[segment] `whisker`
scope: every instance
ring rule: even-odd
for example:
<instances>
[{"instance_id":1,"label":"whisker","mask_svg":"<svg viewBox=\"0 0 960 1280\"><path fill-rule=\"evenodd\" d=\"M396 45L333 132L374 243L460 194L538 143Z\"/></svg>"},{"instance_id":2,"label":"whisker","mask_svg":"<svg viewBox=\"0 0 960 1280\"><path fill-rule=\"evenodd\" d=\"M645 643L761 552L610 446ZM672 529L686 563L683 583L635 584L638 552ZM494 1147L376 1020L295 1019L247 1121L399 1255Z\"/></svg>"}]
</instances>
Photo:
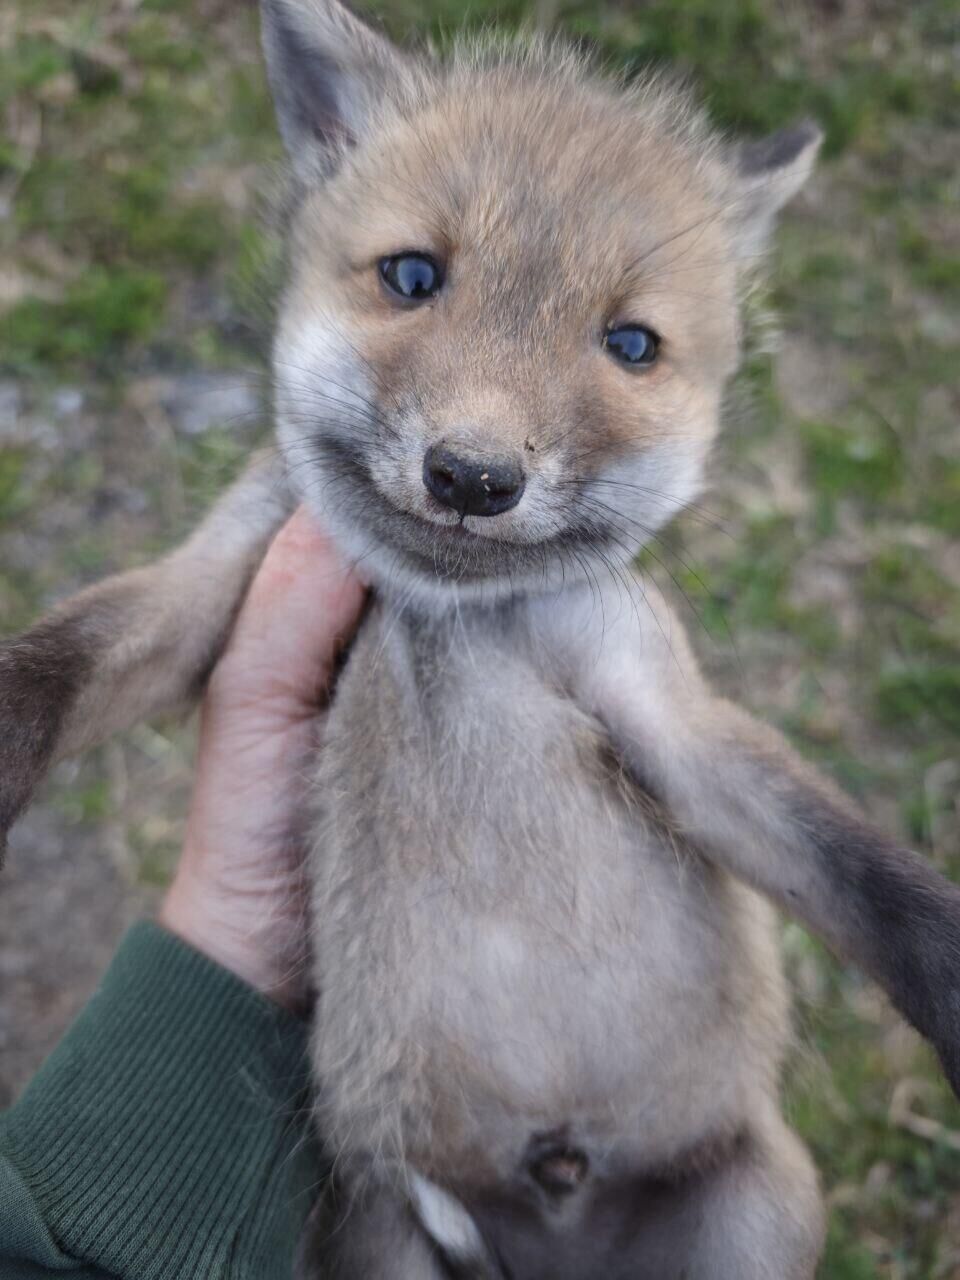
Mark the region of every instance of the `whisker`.
<instances>
[{"instance_id":1,"label":"whisker","mask_svg":"<svg viewBox=\"0 0 960 1280\"><path fill-rule=\"evenodd\" d=\"M706 623L700 611L671 568L657 554L650 545L651 540L658 542L664 552L671 554L680 559L676 552L661 541L655 532L596 499L592 499L593 509L606 523L611 524L622 533L629 533L629 528L615 522L620 521L627 521L627 526L634 525L645 539L645 550L668 575L671 581L686 603L711 643L716 647L716 640ZM736 654L736 647L728 624L719 603L700 578L695 574L698 581L714 604L723 622L725 630ZM689 568L684 561L684 567Z\"/></svg>"},{"instance_id":2,"label":"whisker","mask_svg":"<svg viewBox=\"0 0 960 1280\"><path fill-rule=\"evenodd\" d=\"M559 486L570 487L580 490L598 485L603 485L636 492L647 498L657 500L689 515L727 537L733 539L733 534L722 524L722 517L699 504L678 499L673 495L632 482L612 478L592 477L573 477L559 482Z\"/></svg>"}]
</instances>

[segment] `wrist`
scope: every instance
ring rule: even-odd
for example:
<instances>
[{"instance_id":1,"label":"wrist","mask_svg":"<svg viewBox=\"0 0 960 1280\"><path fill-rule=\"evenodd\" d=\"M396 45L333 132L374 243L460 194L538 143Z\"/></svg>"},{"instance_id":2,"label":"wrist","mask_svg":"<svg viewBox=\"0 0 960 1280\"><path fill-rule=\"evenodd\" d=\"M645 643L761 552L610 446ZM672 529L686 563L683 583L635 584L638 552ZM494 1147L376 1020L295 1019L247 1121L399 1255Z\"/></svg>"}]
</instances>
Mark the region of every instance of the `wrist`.
<instances>
[{"instance_id":1,"label":"wrist","mask_svg":"<svg viewBox=\"0 0 960 1280\"><path fill-rule=\"evenodd\" d=\"M280 936L268 905L261 901L247 904L232 901L220 890L212 890L178 874L171 885L158 913L158 923L165 929L287 1011L296 1014L304 1013L307 1002L303 955L293 956L288 929L285 937Z\"/></svg>"}]
</instances>

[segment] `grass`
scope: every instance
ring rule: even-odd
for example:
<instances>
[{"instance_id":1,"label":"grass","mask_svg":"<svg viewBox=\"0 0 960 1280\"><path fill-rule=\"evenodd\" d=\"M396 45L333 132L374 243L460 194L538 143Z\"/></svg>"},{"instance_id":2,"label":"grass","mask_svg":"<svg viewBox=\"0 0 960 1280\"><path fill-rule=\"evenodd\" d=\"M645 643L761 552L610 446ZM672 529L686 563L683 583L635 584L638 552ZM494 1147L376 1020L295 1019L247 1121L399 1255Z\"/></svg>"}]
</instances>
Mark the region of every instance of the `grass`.
<instances>
[{"instance_id":1,"label":"grass","mask_svg":"<svg viewBox=\"0 0 960 1280\"><path fill-rule=\"evenodd\" d=\"M952 875L960 873L960 454L957 367L960 242L956 140L960 109L953 50L960 13L954 0L796 0L539 0L382 0L376 10L396 35L414 32L442 41L463 24L548 22L630 69L661 62L694 77L720 124L751 135L812 114L828 132L824 168L783 225L768 287L785 335L779 355L754 351L738 386L708 505L730 536L689 519L656 550L690 600L690 623L718 682L781 727L883 824L910 839ZM182 380L200 373L224 380L262 371L274 249L257 217L279 155L250 8L218 0L10 0L0 27L0 109L8 126L0 143L0 566L0 618L12 631L61 592L165 546L234 470L259 431L256 413L192 434L181 427L169 401ZM916 1106L945 1129L960 1130L960 1115L926 1050L858 979L793 924L784 943L797 994L798 1049L788 1083L788 1110L815 1152L834 1209L823 1275L831 1280L946 1280L960 1274L960 1153L890 1118L895 1088L905 1078L924 1082ZM172 863L188 770L189 736L164 727L128 738L47 796L62 823L121 830L133 876L162 883ZM13 396L20 410L5 427L1 407Z\"/></svg>"}]
</instances>

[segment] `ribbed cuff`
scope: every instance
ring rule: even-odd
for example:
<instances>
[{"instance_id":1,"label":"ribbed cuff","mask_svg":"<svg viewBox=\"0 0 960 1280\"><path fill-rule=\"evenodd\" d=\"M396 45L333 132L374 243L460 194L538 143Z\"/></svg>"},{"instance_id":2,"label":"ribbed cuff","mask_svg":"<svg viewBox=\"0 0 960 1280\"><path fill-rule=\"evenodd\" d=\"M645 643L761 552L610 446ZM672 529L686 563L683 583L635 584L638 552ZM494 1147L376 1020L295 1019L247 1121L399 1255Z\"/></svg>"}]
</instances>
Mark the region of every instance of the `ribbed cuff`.
<instances>
[{"instance_id":1,"label":"ribbed cuff","mask_svg":"<svg viewBox=\"0 0 960 1280\"><path fill-rule=\"evenodd\" d=\"M297 1237L317 1188L319 1164L306 1106L306 1026L158 926L142 922L127 934L99 990L6 1119L4 1145L57 1244L69 1256L99 1265L114 1275L148 1280L229 1277L290 1277Z\"/></svg>"}]
</instances>

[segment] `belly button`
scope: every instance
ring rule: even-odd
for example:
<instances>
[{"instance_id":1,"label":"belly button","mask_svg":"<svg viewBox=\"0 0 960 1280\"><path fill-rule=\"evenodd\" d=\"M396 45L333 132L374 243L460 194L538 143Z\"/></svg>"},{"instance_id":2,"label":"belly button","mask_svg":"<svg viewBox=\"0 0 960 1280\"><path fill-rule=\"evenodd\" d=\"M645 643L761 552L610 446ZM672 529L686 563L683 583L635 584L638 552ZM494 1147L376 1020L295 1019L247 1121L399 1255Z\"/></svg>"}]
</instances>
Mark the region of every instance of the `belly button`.
<instances>
[{"instance_id":1,"label":"belly button","mask_svg":"<svg viewBox=\"0 0 960 1280\"><path fill-rule=\"evenodd\" d=\"M529 1162L530 1174L536 1182L553 1195L565 1196L575 1191L584 1181L588 1173L589 1163L585 1153L574 1148L560 1147L542 1152Z\"/></svg>"}]
</instances>

